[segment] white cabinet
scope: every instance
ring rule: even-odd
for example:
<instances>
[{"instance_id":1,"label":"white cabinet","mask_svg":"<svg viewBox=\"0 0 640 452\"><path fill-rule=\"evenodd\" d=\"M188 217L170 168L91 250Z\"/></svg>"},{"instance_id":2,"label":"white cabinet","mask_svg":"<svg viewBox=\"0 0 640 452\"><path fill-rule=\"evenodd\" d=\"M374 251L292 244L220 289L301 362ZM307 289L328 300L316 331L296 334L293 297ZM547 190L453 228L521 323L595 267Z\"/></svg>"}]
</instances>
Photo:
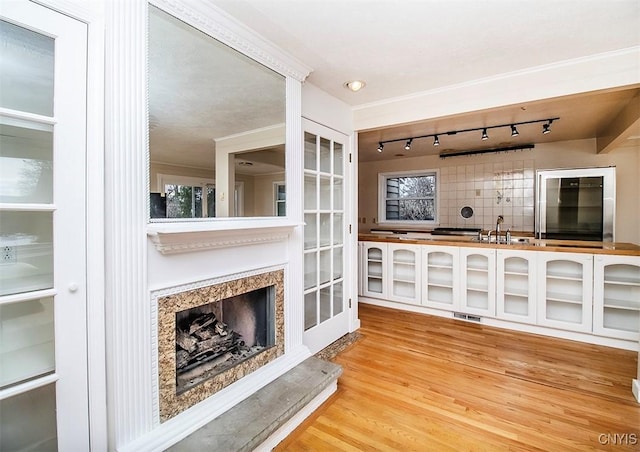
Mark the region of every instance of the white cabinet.
<instances>
[{"instance_id":1,"label":"white cabinet","mask_svg":"<svg viewBox=\"0 0 640 452\"><path fill-rule=\"evenodd\" d=\"M458 294L459 282L459 247L433 246L424 245L422 249L422 304L434 308L453 310L458 310L459 306L459 298Z\"/></svg>"},{"instance_id":2,"label":"white cabinet","mask_svg":"<svg viewBox=\"0 0 640 452\"><path fill-rule=\"evenodd\" d=\"M363 251L364 245L362 242L358 242L358 246L357 259L358 259L357 268L358 279L357 284L357 290L358 296L363 296L364 267L364 253Z\"/></svg>"},{"instance_id":3,"label":"white cabinet","mask_svg":"<svg viewBox=\"0 0 640 452\"><path fill-rule=\"evenodd\" d=\"M362 250L363 254L363 273L362 292L363 296L378 298L387 298L387 243L365 242Z\"/></svg>"},{"instance_id":4,"label":"white cabinet","mask_svg":"<svg viewBox=\"0 0 640 452\"><path fill-rule=\"evenodd\" d=\"M599 335L636 341L640 339L640 257L630 256L596 255L594 263L593 332Z\"/></svg>"},{"instance_id":5,"label":"white cabinet","mask_svg":"<svg viewBox=\"0 0 640 452\"><path fill-rule=\"evenodd\" d=\"M495 317L496 312L495 307L495 263L496 249L459 247L460 273L460 311L481 316Z\"/></svg>"},{"instance_id":6,"label":"white cabinet","mask_svg":"<svg viewBox=\"0 0 640 452\"><path fill-rule=\"evenodd\" d=\"M496 255L496 314L499 319L524 323L536 324L536 262L537 252L516 250L498 249Z\"/></svg>"},{"instance_id":7,"label":"white cabinet","mask_svg":"<svg viewBox=\"0 0 640 452\"><path fill-rule=\"evenodd\" d=\"M417 245L408 245L389 243L387 250L388 262L387 273L389 277L388 282L388 299L396 301L419 304L421 296L420 289L420 272L421 246Z\"/></svg>"},{"instance_id":8,"label":"white cabinet","mask_svg":"<svg viewBox=\"0 0 640 452\"><path fill-rule=\"evenodd\" d=\"M539 325L583 332L592 332L592 296L593 256L589 254L554 252L538 252L538 299L537 320Z\"/></svg>"},{"instance_id":9,"label":"white cabinet","mask_svg":"<svg viewBox=\"0 0 640 452\"><path fill-rule=\"evenodd\" d=\"M538 251L503 248L497 249L486 248L375 242L360 242L359 292L361 296L411 304L452 312L459 312L481 317L591 334L617 339L635 341L640 340L640 256L596 255L583 253Z\"/></svg>"}]
</instances>

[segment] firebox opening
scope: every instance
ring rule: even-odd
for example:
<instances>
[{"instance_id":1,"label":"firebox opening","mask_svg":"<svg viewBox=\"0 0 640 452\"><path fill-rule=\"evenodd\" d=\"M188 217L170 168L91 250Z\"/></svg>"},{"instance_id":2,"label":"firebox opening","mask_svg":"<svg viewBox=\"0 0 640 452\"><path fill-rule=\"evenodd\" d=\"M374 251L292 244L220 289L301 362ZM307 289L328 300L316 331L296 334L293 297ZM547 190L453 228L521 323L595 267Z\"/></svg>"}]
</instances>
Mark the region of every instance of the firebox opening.
<instances>
[{"instance_id":1,"label":"firebox opening","mask_svg":"<svg viewBox=\"0 0 640 452\"><path fill-rule=\"evenodd\" d=\"M224 299L181 311L176 313L176 394L182 393L256 355L275 345L275 286L269 286Z\"/></svg>"}]
</instances>

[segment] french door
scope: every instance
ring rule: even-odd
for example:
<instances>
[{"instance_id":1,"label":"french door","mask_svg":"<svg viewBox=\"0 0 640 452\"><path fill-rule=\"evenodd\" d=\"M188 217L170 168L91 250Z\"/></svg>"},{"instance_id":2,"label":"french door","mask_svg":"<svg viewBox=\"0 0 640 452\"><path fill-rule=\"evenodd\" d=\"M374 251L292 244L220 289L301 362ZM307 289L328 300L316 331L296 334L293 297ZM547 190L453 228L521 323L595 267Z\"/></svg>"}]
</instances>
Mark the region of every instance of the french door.
<instances>
[{"instance_id":1,"label":"french door","mask_svg":"<svg viewBox=\"0 0 640 452\"><path fill-rule=\"evenodd\" d=\"M346 265L345 239L347 232L345 209L345 190L347 179L347 154L346 150L347 136L308 120L303 120L304 136L304 324L304 342L314 354L349 331L349 322L348 289L350 282L345 273Z\"/></svg>"},{"instance_id":2,"label":"french door","mask_svg":"<svg viewBox=\"0 0 640 452\"><path fill-rule=\"evenodd\" d=\"M0 450L72 451L89 449L87 362L86 278L86 198L85 191L87 32L85 24L26 0L0 1L0 251L0 431Z\"/></svg>"}]
</instances>

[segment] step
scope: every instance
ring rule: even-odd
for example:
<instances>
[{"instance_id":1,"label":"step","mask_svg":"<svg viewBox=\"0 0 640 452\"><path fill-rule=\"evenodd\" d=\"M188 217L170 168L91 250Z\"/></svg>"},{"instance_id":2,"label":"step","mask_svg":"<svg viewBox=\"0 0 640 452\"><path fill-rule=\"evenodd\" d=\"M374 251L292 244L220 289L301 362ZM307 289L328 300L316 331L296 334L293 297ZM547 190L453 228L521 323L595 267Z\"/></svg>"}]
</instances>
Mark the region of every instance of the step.
<instances>
[{"instance_id":1,"label":"step","mask_svg":"<svg viewBox=\"0 0 640 452\"><path fill-rule=\"evenodd\" d=\"M316 397L326 393L342 373L342 366L314 357L310 357L229 410L166 450L174 452L213 451L252 451L260 446L297 414L304 411L305 407L310 406ZM307 412L306 417L314 410ZM296 427L292 426L289 431Z\"/></svg>"}]
</instances>

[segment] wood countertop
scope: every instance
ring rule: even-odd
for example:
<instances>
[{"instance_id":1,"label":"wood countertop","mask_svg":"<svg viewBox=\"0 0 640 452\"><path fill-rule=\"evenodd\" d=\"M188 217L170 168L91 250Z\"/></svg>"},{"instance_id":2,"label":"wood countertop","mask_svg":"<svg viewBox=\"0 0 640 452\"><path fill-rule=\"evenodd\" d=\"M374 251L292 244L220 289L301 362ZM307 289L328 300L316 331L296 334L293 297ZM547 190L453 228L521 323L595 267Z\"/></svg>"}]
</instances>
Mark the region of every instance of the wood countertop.
<instances>
[{"instance_id":1,"label":"wood countertop","mask_svg":"<svg viewBox=\"0 0 640 452\"><path fill-rule=\"evenodd\" d=\"M511 249L537 251L566 252L613 255L640 256L640 246L631 243L615 242L605 242L562 240L552 240L525 238L526 241L507 244L480 242L475 237L465 236L430 236L426 233L421 237L410 234L365 234L358 235L359 241L363 241L444 246L457 246L502 249Z\"/></svg>"}]
</instances>

